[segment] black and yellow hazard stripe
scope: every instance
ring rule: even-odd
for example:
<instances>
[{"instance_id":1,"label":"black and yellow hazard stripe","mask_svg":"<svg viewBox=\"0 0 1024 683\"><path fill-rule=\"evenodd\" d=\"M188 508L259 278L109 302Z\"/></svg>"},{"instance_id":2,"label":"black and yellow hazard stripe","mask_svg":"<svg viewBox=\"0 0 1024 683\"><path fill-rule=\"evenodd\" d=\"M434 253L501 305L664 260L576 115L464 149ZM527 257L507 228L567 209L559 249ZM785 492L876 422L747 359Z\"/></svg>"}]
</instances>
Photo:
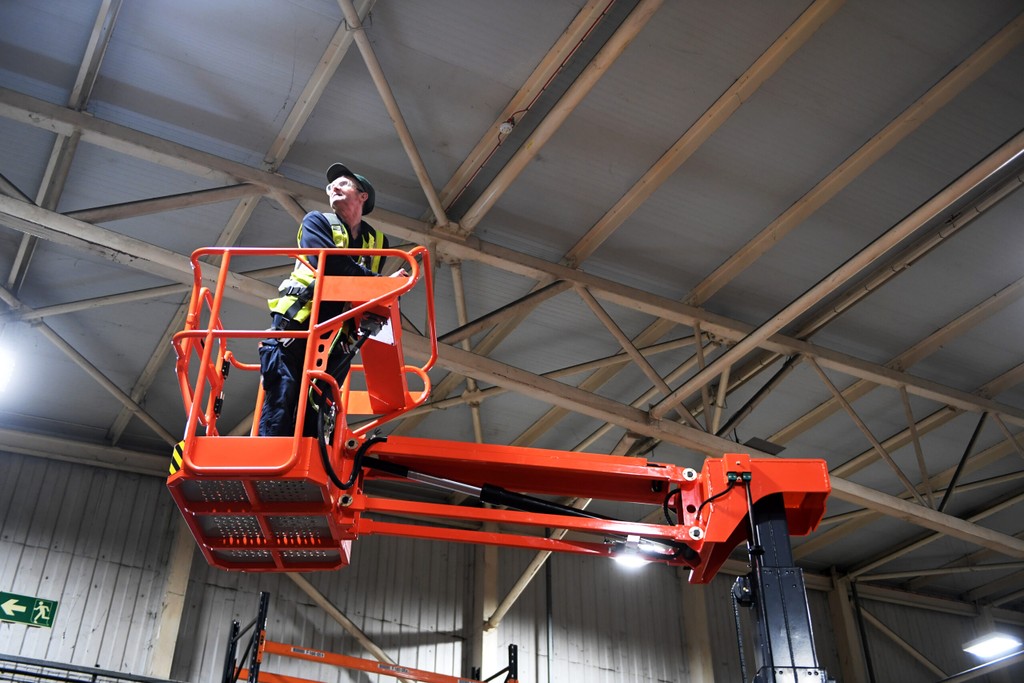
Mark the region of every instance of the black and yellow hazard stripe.
<instances>
[{"instance_id":1,"label":"black and yellow hazard stripe","mask_svg":"<svg viewBox=\"0 0 1024 683\"><path fill-rule=\"evenodd\" d=\"M176 473L180 469L182 465L183 449L184 441L180 441L173 447L172 456L172 461L169 466L169 473L172 475Z\"/></svg>"}]
</instances>

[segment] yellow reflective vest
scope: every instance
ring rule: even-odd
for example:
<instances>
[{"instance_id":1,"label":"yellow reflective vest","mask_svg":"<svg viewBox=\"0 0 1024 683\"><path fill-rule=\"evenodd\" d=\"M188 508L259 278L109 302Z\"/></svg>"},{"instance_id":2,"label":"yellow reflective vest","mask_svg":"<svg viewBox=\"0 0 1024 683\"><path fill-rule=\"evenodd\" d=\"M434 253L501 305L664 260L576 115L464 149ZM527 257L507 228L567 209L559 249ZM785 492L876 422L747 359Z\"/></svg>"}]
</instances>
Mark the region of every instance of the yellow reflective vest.
<instances>
[{"instance_id":1,"label":"yellow reflective vest","mask_svg":"<svg viewBox=\"0 0 1024 683\"><path fill-rule=\"evenodd\" d=\"M311 312L312 304L314 274L302 261L296 260L295 268L288 278L283 281L279 287L280 297L268 300L271 313L279 314L297 324L306 325ZM349 245L350 236L347 227L334 212L323 212L323 216L330 222L333 242L337 248L383 249L385 245L385 238L382 232L365 223L358 239L359 245ZM379 274L383 263L383 258L379 255L367 255L355 259L361 266ZM300 224L297 235L297 243L301 248L303 226Z\"/></svg>"}]
</instances>

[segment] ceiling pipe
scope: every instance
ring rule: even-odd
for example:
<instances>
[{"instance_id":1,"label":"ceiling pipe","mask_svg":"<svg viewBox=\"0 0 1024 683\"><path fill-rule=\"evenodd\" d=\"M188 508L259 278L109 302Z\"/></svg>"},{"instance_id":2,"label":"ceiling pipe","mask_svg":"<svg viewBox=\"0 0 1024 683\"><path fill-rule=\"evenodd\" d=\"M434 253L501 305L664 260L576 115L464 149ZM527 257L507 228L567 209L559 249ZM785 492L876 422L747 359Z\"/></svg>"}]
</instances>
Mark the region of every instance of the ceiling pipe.
<instances>
[{"instance_id":1,"label":"ceiling pipe","mask_svg":"<svg viewBox=\"0 0 1024 683\"><path fill-rule=\"evenodd\" d=\"M460 342L515 316L526 306L534 307L572 287L571 283L559 280L531 292L515 301L493 310L471 322L462 323L456 328L438 337L439 342L452 344Z\"/></svg>"}]
</instances>

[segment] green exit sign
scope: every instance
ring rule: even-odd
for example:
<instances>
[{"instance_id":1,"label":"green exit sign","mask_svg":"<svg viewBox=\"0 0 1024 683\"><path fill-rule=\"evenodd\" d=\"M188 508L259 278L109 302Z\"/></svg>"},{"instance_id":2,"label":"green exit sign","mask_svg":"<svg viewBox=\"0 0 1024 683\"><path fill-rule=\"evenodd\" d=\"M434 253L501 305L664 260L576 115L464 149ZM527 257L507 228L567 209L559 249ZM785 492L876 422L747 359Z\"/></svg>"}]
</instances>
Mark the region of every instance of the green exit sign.
<instances>
[{"instance_id":1,"label":"green exit sign","mask_svg":"<svg viewBox=\"0 0 1024 683\"><path fill-rule=\"evenodd\" d=\"M57 608L58 602L56 601L4 592L0 592L0 621L8 621L49 628L52 627Z\"/></svg>"}]
</instances>

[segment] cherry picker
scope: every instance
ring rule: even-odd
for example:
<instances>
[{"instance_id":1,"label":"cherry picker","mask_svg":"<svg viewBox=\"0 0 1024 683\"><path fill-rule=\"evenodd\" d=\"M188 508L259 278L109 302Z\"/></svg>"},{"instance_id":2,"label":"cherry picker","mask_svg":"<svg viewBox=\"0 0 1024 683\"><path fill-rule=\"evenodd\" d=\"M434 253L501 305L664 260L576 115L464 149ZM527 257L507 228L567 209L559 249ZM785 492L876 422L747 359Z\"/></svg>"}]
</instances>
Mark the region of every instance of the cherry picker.
<instances>
[{"instance_id":1,"label":"cherry picker","mask_svg":"<svg viewBox=\"0 0 1024 683\"><path fill-rule=\"evenodd\" d=\"M324 275L326 257L355 250L206 248L192 254L194 285L185 329L173 336L177 373L188 418L183 441L177 446L167 486L208 563L228 571L297 572L340 569L350 563L354 541L371 533L612 557L629 553L646 561L689 568L690 583L709 583L738 544L747 542L751 572L737 581L733 594L754 612L759 632L755 683L830 680L817 663L802 572L794 565L789 537L811 533L822 519L830 487L826 462L815 459L754 458L738 452L707 459L700 470L638 458L399 436L380 436L380 427L427 402L431 387L429 372L438 359L430 259L425 247L410 250L379 250L372 253L403 261L408 277L352 277ZM323 301L348 301L346 313L303 329L272 332L277 337L306 339L306 354L294 435L269 437L224 435L217 426L230 369L257 373L260 366L241 362L229 347L268 336L264 329L226 329L222 323L231 259L283 256L300 261L315 273L312 321ZM419 285L423 286L429 354L418 364L408 363L403 348L399 299ZM618 520L558 502L565 497L637 503L663 509L663 523ZM324 370L335 336L354 332L360 360L340 383ZM398 481L458 494L444 502L426 502L393 493L397 488L377 484ZM326 410L320 410L317 437L303 436L303 422L312 390ZM221 258L216 284L205 285L200 258ZM545 535L545 528L573 532L561 537ZM263 396L260 388L255 404L256 425Z\"/></svg>"}]
</instances>

